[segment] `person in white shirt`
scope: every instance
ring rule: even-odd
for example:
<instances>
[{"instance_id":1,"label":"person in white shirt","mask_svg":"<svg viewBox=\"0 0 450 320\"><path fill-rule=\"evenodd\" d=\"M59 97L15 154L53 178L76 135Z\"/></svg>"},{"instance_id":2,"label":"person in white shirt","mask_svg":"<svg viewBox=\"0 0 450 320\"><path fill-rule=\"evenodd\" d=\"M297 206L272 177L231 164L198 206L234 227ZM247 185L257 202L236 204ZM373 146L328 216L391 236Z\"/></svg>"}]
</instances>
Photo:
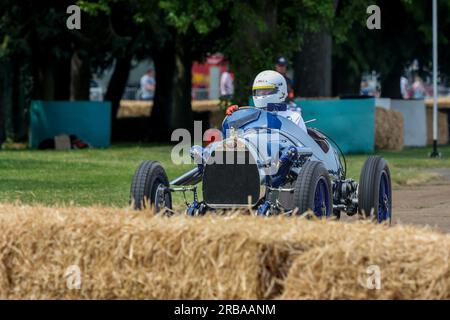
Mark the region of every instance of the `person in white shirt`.
<instances>
[{"instance_id":1,"label":"person in white shirt","mask_svg":"<svg viewBox=\"0 0 450 320\"><path fill-rule=\"evenodd\" d=\"M155 89L155 83L156 85L154 74L154 70L152 69L148 69L146 74L143 75L140 80L140 84L141 96L142 100L153 100Z\"/></svg>"},{"instance_id":2,"label":"person in white shirt","mask_svg":"<svg viewBox=\"0 0 450 320\"><path fill-rule=\"evenodd\" d=\"M230 72L226 71L225 71L221 74L220 81L220 93L222 97L231 97L234 93L234 89L233 78Z\"/></svg>"}]
</instances>

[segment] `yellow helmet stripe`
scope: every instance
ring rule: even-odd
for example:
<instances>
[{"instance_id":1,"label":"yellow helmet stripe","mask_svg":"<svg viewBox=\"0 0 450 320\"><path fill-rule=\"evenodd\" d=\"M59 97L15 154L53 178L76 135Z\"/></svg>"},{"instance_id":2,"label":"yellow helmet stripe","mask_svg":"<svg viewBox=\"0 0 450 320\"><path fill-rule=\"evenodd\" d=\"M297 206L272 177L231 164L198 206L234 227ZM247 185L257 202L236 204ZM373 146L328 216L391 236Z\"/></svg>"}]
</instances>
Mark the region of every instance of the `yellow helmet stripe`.
<instances>
[{"instance_id":1,"label":"yellow helmet stripe","mask_svg":"<svg viewBox=\"0 0 450 320\"><path fill-rule=\"evenodd\" d=\"M272 89L277 87L274 85L262 85L260 86L254 86L253 85L252 90L261 89Z\"/></svg>"}]
</instances>

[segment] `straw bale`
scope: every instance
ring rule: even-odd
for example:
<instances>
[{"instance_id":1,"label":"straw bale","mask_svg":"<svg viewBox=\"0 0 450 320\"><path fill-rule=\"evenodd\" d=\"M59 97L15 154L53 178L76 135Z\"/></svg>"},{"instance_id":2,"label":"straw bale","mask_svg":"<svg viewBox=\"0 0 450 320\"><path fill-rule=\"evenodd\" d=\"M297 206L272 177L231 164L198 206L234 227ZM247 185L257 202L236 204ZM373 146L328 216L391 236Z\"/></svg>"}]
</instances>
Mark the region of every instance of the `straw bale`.
<instances>
[{"instance_id":1,"label":"straw bale","mask_svg":"<svg viewBox=\"0 0 450 320\"><path fill-rule=\"evenodd\" d=\"M363 229L355 229L353 236L346 241L342 241L315 248L297 257L292 266L288 275L285 280L285 288L281 299L450 299L450 245L449 238L441 235L424 232L413 227L402 227L401 229L379 230L365 234ZM380 286L378 290L373 275L379 271L380 279ZM443 245L437 245L441 239Z\"/></svg>"},{"instance_id":2,"label":"straw bale","mask_svg":"<svg viewBox=\"0 0 450 320\"><path fill-rule=\"evenodd\" d=\"M375 140L375 145L376 149L389 150L402 150L404 142L404 128L403 117L401 113L394 110L389 110L381 107L377 107L376 110Z\"/></svg>"},{"instance_id":3,"label":"straw bale","mask_svg":"<svg viewBox=\"0 0 450 320\"><path fill-rule=\"evenodd\" d=\"M438 97L438 99L437 104L439 109L450 109L450 96L440 96L442 97ZM425 104L427 108L432 108L433 106L433 98L428 98L426 99L425 100Z\"/></svg>"},{"instance_id":4,"label":"straw bale","mask_svg":"<svg viewBox=\"0 0 450 320\"><path fill-rule=\"evenodd\" d=\"M153 101L135 100L120 100L120 107L118 111L118 118L137 117L146 117L150 116L153 108ZM220 100L193 100L191 103L193 112L213 112L220 111ZM222 119L224 113L222 110Z\"/></svg>"},{"instance_id":5,"label":"straw bale","mask_svg":"<svg viewBox=\"0 0 450 320\"><path fill-rule=\"evenodd\" d=\"M264 218L241 214L213 215L192 218L181 215L166 217L124 209L95 207L85 208L63 207L53 208L35 206L0 204L0 298L6 299L224 299L319 298L378 298L360 286L359 280L360 272L370 263L379 264L383 274L383 293L379 296L391 298L449 298L449 264L450 236L424 228L408 226L385 227L364 222L346 223L327 221L311 221L298 217L276 217ZM76 266L81 270L80 289L72 289L66 284L74 278L66 271L72 266Z\"/></svg>"}]
</instances>

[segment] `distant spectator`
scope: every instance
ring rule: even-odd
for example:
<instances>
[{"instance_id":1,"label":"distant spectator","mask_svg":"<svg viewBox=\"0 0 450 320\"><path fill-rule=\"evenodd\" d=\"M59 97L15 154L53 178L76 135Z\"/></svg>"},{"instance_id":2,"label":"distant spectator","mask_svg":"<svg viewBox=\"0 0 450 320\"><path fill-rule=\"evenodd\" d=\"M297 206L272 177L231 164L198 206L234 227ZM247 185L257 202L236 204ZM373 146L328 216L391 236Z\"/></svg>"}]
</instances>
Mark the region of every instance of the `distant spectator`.
<instances>
[{"instance_id":1,"label":"distant spectator","mask_svg":"<svg viewBox=\"0 0 450 320\"><path fill-rule=\"evenodd\" d=\"M401 94L403 99L409 99L410 97L409 86L409 82L407 78L403 76L402 76L400 80L400 84Z\"/></svg>"},{"instance_id":2,"label":"distant spectator","mask_svg":"<svg viewBox=\"0 0 450 320\"><path fill-rule=\"evenodd\" d=\"M413 86L412 84L413 94L413 98L416 99L424 99L426 93L424 84L420 76L415 76Z\"/></svg>"},{"instance_id":3,"label":"distant spectator","mask_svg":"<svg viewBox=\"0 0 450 320\"><path fill-rule=\"evenodd\" d=\"M226 70L221 74L220 79L220 93L222 98L227 99L231 98L233 96L234 92L234 82L233 75L227 70ZM226 67L226 61L222 61L221 65Z\"/></svg>"},{"instance_id":4,"label":"distant spectator","mask_svg":"<svg viewBox=\"0 0 450 320\"><path fill-rule=\"evenodd\" d=\"M280 57L276 60L275 67L275 71L276 71L281 74L285 78L287 85L288 91L288 95L290 99L294 98L294 93L291 80L287 75L287 61L284 57Z\"/></svg>"},{"instance_id":5,"label":"distant spectator","mask_svg":"<svg viewBox=\"0 0 450 320\"><path fill-rule=\"evenodd\" d=\"M362 80L360 86L360 94L364 96L368 96L373 95L371 91L371 89L369 85L367 80Z\"/></svg>"},{"instance_id":6,"label":"distant spectator","mask_svg":"<svg viewBox=\"0 0 450 320\"><path fill-rule=\"evenodd\" d=\"M144 100L153 100L154 96L155 88L156 81L155 83L155 75L154 70L151 68L147 70L147 73L142 76L140 80L141 99Z\"/></svg>"}]
</instances>

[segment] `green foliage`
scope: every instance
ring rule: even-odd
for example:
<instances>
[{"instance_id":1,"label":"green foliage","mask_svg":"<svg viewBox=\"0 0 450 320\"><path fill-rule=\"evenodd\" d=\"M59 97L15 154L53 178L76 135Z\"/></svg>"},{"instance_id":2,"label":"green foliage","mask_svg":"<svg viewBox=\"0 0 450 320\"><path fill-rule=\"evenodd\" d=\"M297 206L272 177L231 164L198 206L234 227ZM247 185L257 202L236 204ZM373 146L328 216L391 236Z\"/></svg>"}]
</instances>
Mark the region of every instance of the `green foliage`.
<instances>
[{"instance_id":1,"label":"green foliage","mask_svg":"<svg viewBox=\"0 0 450 320\"><path fill-rule=\"evenodd\" d=\"M223 52L230 58L232 69L236 75L235 82L236 92L234 102L241 104L246 104L250 91L251 83L256 74L262 70L274 68L274 62L277 56L282 55L292 60L294 53L300 50L305 34L331 29L335 12L334 1L330 0L322 1L305 0L283 1L266 1L240 1L234 2L230 12L231 32L224 41Z\"/></svg>"},{"instance_id":2,"label":"green foliage","mask_svg":"<svg viewBox=\"0 0 450 320\"><path fill-rule=\"evenodd\" d=\"M373 0L339 0L339 2L332 25L332 33L335 43L339 49L339 45L344 43L350 39L355 30L363 30L368 33L366 26L366 20L368 16L366 10L369 5L373 4Z\"/></svg>"},{"instance_id":3,"label":"green foliage","mask_svg":"<svg viewBox=\"0 0 450 320\"><path fill-rule=\"evenodd\" d=\"M355 79L364 71L375 69L385 78L392 73L397 73L414 58L419 58L424 72L428 69L431 56L431 1L413 0L403 1L381 0L374 1L381 7L382 30L368 30L365 26L367 17L366 8L374 2L369 0L183 0L65 0L19 1L3 0L0 4L0 59L6 61L13 59L32 64L31 71L44 64L67 60L76 52L79 56L89 58L93 71L110 67L116 57L132 56L139 59L151 56L167 43L174 43L177 50L188 56L187 60L203 60L208 53L223 52L229 60L235 76L236 93L233 102L246 105L253 77L263 69L271 69L277 56L284 55L292 62L294 54L303 48L305 35L317 32L329 32L334 38L333 54L336 61L343 65L344 73ZM450 0L439 0L439 62L442 75L450 75L450 32ZM66 28L66 8L74 3L82 7L82 30L71 31Z\"/></svg>"},{"instance_id":4,"label":"green foliage","mask_svg":"<svg viewBox=\"0 0 450 320\"><path fill-rule=\"evenodd\" d=\"M111 9L110 5L115 2L118 2L116 1L106 0L102 0L94 2L87 1L83 0L78 0L76 3L82 10L92 16L98 16L100 12L101 13L109 14L111 13Z\"/></svg>"},{"instance_id":5,"label":"green foliage","mask_svg":"<svg viewBox=\"0 0 450 320\"><path fill-rule=\"evenodd\" d=\"M424 67L431 71L432 33L432 2L430 1L410 0L404 4L407 15L411 19L411 23L415 30L411 30L415 37L415 42L416 46L413 52L416 58L419 58ZM450 0L438 0L438 38L439 70L444 77L450 77L450 49L449 45L450 41ZM404 41L404 39L399 40Z\"/></svg>"},{"instance_id":6,"label":"green foliage","mask_svg":"<svg viewBox=\"0 0 450 320\"><path fill-rule=\"evenodd\" d=\"M209 1L195 0L187 1L165 0L161 0L159 5L165 14L166 20L168 24L173 26L182 34L186 34L190 28L194 28L200 35L205 34L220 26L221 22L217 15L224 10L230 5L231 0L215 0Z\"/></svg>"},{"instance_id":7,"label":"green foliage","mask_svg":"<svg viewBox=\"0 0 450 320\"><path fill-rule=\"evenodd\" d=\"M360 5L351 4L349 9L345 11L341 18L335 21L335 0L320 1L308 0L247 1L215 0L210 1L194 0L183 1L173 0L148 1L135 0L126 2L134 21L142 31L143 26L153 29L159 27L148 40L153 41L156 47L169 40L177 39L182 45L190 48L192 59L202 60L208 52L222 51L229 60L236 77L236 95L233 101L246 105L252 79L259 71L273 67L276 56L284 55L290 58L301 46L304 35L309 32L317 32L327 29L344 42L349 22L359 16L352 11L368 1L355 1ZM100 12L109 13L111 8L124 0L113 0L89 1L83 0L78 2L86 12L96 15Z\"/></svg>"},{"instance_id":8,"label":"green foliage","mask_svg":"<svg viewBox=\"0 0 450 320\"><path fill-rule=\"evenodd\" d=\"M381 73L381 82L390 77L399 79L405 67L411 63L413 59L419 59L422 75L426 75L431 69L432 37L432 2L419 0L398 1L384 0L375 1L381 10L381 30L369 30L364 26L368 16L365 12L365 7L370 4L365 1L340 0L341 9L337 16L335 26L338 30L343 29L338 34L334 33L335 45L333 49L333 54L338 61L345 62L348 76L359 76L364 72L375 70ZM450 29L450 0L438 0L438 7L439 16L438 21L439 39L439 68L442 75L450 75L450 49L448 45L450 34L446 31ZM359 15L356 20L352 15ZM394 84L398 87L398 81Z\"/></svg>"},{"instance_id":9,"label":"green foliage","mask_svg":"<svg viewBox=\"0 0 450 320\"><path fill-rule=\"evenodd\" d=\"M69 30L66 28L65 23L67 16L66 9L69 4L69 1L60 1L49 7L42 4L30 1L19 2L6 0L1 2L0 7L2 14L0 18L0 44L1 42L0 56L29 56L36 53L32 50L38 50L57 59L68 55L69 45L71 37ZM40 47L34 46L37 42Z\"/></svg>"}]
</instances>

